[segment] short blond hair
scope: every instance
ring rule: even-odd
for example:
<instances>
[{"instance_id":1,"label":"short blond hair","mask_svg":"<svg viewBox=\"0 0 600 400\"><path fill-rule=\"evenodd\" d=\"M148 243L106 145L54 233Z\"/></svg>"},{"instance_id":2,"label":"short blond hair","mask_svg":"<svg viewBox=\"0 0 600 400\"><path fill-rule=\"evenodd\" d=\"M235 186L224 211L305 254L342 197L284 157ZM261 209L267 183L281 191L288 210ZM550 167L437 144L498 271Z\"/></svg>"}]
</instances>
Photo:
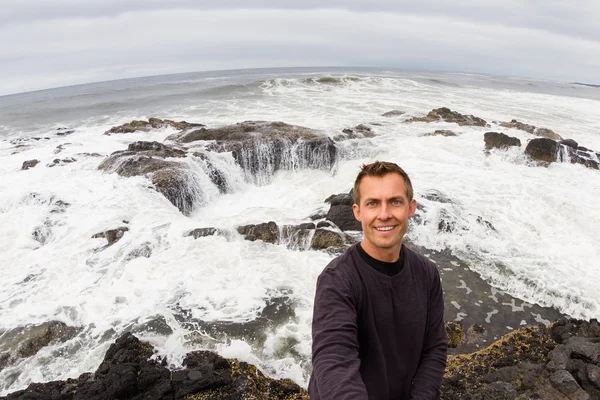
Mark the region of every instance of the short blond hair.
<instances>
[{"instance_id":1,"label":"short blond hair","mask_svg":"<svg viewBox=\"0 0 600 400\"><path fill-rule=\"evenodd\" d=\"M360 184L363 178L367 176L383 177L384 176L391 173L398 173L403 179L405 184L407 197L410 203L413 198L413 189L411 181L407 173L395 163L382 161L375 161L374 163L361 165L361 169L356 178L353 189L353 198L355 204L360 205Z\"/></svg>"}]
</instances>

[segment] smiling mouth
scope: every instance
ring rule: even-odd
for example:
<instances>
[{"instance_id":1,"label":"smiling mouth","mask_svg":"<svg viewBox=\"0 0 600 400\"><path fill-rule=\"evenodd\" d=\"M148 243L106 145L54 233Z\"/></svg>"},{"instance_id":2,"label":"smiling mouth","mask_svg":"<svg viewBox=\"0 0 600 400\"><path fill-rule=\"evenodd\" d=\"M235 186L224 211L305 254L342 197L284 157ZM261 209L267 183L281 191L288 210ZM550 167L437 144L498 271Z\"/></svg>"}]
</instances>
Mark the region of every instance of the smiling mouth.
<instances>
[{"instance_id":1,"label":"smiling mouth","mask_svg":"<svg viewBox=\"0 0 600 400\"><path fill-rule=\"evenodd\" d=\"M390 231L396 227L398 225L392 225L394 226L377 227L375 228L377 231L384 232Z\"/></svg>"}]
</instances>

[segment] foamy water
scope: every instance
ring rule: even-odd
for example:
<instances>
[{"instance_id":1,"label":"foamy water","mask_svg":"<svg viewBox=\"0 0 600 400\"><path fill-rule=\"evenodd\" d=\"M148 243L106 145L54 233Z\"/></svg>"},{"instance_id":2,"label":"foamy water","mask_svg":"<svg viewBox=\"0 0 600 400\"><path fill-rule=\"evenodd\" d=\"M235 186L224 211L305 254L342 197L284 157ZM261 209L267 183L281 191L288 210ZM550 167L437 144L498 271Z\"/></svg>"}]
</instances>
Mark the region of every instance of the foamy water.
<instances>
[{"instance_id":1,"label":"foamy water","mask_svg":"<svg viewBox=\"0 0 600 400\"><path fill-rule=\"evenodd\" d=\"M5 140L0 143L0 331L56 319L83 329L74 340L48 347L0 372L0 396L22 388L31 382L63 379L96 369L110 343L124 330L161 317L173 333L139 333L174 365L180 365L185 352L202 347L257 364L273 377L289 377L306 386L310 365L310 326L316 277L333 256L320 251L292 251L285 246L245 241L235 231L236 226L273 220L280 225L302 223L315 211L327 209L322 201L331 194L349 191L360 164L378 159L397 162L410 174L418 199L427 209L428 219L446 211L465 229L439 234L435 224L418 225L408 234L415 244L438 250L449 248L494 286L528 302L552 307L578 318L600 317L600 247L596 238L600 237L600 172L577 165L556 162L548 168L532 166L522 154L529 133L497 127L492 121L520 121L553 130L599 152L600 134L596 127L600 101L586 88L534 81L535 89L522 82L448 74L348 73L337 83L320 83L314 79L328 73L266 72L235 76L186 78L182 85L199 86L192 94L154 83L135 98L149 98L140 102L114 93L117 83L96 87L96 96L108 98L71 112L61 111L60 101L76 105L75 94L66 94L45 107L42 96L52 99L52 91L28 95L36 111L27 110L27 103L13 96L0 98L0 110L8 110L0 118ZM249 182L229 154L213 155L211 160L227 175L231 193L221 195L203 173L200 160L186 160L200 175L204 194L195 212L186 218L143 177L125 178L96 169L103 158L137 140L164 140L174 130L107 136L102 134L113 125L153 116L202 123L212 127L249 120L281 121L316 129L332 137L360 123L369 123L377 137L337 142L340 159L332 171L310 170L280 171L261 187ZM190 321L248 322L255 319L272 298L288 298L293 312L278 325L266 327L265 338L199 336ZM459 127L448 123L403 123L406 119L443 106L488 120L492 128ZM523 148L484 154L483 134L494 129L522 139ZM101 251L107 240L90 238L96 233L123 226L129 229L118 243ZM183 236L188 230L216 226L227 234L197 239ZM451 205L429 201L421 195L434 188L453 200ZM27 148L17 148L7 140L34 135L50 139L26 142ZM423 137L437 129L452 129L459 137ZM130 252L142 248L151 248L151 257L130 258ZM492 235L475 221L481 216L497 229ZM38 166L21 172L23 160L40 159ZM55 158L78 160L63 166L47 167ZM397 108L407 114L387 119L380 114ZM76 130L71 136L55 136L58 126ZM37 229L47 236L43 245L31 235ZM56 213L58 200L71 205ZM24 102L17 113L10 104ZM134 81L126 83L133 92L137 87ZM99 153L101 158L81 154ZM54 153L59 144L65 149Z\"/></svg>"}]
</instances>

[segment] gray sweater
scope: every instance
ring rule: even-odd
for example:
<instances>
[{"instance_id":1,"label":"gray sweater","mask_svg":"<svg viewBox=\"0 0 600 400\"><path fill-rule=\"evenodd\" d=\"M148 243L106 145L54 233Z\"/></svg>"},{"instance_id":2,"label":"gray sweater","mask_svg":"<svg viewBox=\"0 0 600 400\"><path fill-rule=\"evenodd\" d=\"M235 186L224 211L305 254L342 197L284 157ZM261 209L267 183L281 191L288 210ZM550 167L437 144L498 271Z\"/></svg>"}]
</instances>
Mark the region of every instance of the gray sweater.
<instances>
[{"instance_id":1,"label":"gray sweater","mask_svg":"<svg viewBox=\"0 0 600 400\"><path fill-rule=\"evenodd\" d=\"M323 271L317 281L312 329L313 349L312 356L313 370L308 390L312 400L350 400L371 399L375 400L436 399L440 397L440 386L446 363L447 341L443 318L444 306L439 272L433 262L403 246L405 265L399 273L393 276L387 276L368 265L360 256L355 245L331 262Z\"/></svg>"}]
</instances>

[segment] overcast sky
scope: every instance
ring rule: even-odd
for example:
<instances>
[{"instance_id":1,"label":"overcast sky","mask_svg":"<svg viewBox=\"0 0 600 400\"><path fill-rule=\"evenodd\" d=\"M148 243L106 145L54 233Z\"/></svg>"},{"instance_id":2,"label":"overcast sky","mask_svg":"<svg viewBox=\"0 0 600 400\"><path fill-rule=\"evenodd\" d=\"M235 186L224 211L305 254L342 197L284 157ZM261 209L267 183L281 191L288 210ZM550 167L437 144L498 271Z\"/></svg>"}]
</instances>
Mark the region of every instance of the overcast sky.
<instances>
[{"instance_id":1,"label":"overcast sky","mask_svg":"<svg viewBox=\"0 0 600 400\"><path fill-rule=\"evenodd\" d=\"M415 0L221 0L203 1L181 0L0 0L0 95L73 84L150 75L222 69L298 66L365 66L474 72L595 83L600 83L600 0L433 0L429 1Z\"/></svg>"}]
</instances>

